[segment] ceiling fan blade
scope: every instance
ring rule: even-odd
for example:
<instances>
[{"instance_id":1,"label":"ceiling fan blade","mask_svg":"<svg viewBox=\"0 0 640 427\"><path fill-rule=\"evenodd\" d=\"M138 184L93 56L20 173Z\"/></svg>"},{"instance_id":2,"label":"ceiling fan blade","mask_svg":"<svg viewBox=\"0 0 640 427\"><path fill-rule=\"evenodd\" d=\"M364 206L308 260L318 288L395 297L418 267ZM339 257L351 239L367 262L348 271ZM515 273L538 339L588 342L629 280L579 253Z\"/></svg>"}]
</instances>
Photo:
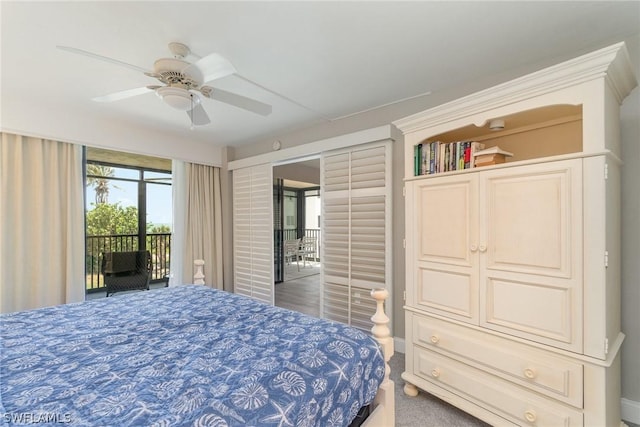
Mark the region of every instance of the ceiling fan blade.
<instances>
[{"instance_id":1,"label":"ceiling fan blade","mask_svg":"<svg viewBox=\"0 0 640 427\"><path fill-rule=\"evenodd\" d=\"M272 106L253 99L219 89L212 88L207 96L212 99L226 103L255 113L264 116L271 114L272 110Z\"/></svg>"},{"instance_id":2,"label":"ceiling fan blade","mask_svg":"<svg viewBox=\"0 0 640 427\"><path fill-rule=\"evenodd\" d=\"M71 47L63 46L55 46L59 49L73 53L82 55L97 59L114 64L121 66L126 67L139 72L145 73L149 72L149 70L121 61L79 49Z\"/></svg>"},{"instance_id":3,"label":"ceiling fan blade","mask_svg":"<svg viewBox=\"0 0 640 427\"><path fill-rule=\"evenodd\" d=\"M196 80L205 83L236 73L235 67L224 57L216 53L212 53L200 59L186 67L182 72L191 76Z\"/></svg>"},{"instance_id":4,"label":"ceiling fan blade","mask_svg":"<svg viewBox=\"0 0 640 427\"><path fill-rule=\"evenodd\" d=\"M153 91L153 89L146 87L139 87L141 88L136 88L117 92L98 97L92 98L93 101L100 102L111 102L120 100L144 94Z\"/></svg>"},{"instance_id":5,"label":"ceiling fan blade","mask_svg":"<svg viewBox=\"0 0 640 427\"><path fill-rule=\"evenodd\" d=\"M193 109L187 112L188 115L193 125L206 125L211 123L210 119L208 115L201 104L197 104Z\"/></svg>"}]
</instances>

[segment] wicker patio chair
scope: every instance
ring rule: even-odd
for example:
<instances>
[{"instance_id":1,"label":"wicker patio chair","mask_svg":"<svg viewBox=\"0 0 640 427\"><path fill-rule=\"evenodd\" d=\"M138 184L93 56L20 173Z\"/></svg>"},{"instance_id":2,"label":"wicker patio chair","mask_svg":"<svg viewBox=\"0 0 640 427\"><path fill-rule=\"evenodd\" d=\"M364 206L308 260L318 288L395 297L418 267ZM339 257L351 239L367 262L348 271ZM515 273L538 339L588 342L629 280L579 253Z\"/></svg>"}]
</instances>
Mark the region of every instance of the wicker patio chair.
<instances>
[{"instance_id":1,"label":"wicker patio chair","mask_svg":"<svg viewBox=\"0 0 640 427\"><path fill-rule=\"evenodd\" d=\"M130 251L128 252L104 252L102 255L102 271L106 288L107 297L121 291L140 290L149 290L149 285L151 274L151 259L149 251Z\"/></svg>"}]
</instances>

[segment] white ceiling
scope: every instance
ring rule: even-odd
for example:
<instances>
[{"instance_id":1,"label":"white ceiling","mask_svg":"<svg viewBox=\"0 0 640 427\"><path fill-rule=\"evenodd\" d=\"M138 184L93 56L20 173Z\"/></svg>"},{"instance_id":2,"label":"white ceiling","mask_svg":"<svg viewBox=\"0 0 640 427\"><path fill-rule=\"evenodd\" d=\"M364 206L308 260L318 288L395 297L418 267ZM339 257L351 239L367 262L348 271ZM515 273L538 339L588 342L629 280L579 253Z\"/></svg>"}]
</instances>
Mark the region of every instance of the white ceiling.
<instances>
[{"instance_id":1,"label":"white ceiling","mask_svg":"<svg viewBox=\"0 0 640 427\"><path fill-rule=\"evenodd\" d=\"M552 58L569 58L637 34L640 27L640 2L273 2L171 2L167 1L53 2L1 2L1 63L2 127L12 129L16 118L31 115L39 122L38 111L68 112L69 127L76 123L124 123L222 146L262 140L421 95L449 90L457 85ZM131 69L56 49L56 45L71 46L151 70L155 59L170 56L167 45L175 40L186 44L200 57L216 51L228 59L243 77L259 84L262 88L233 75L214 81L209 85L272 104L274 112L266 118L207 98L203 101L213 123L190 131L188 116L165 105L152 93L111 103L94 103L90 98L158 82Z\"/></svg>"}]
</instances>

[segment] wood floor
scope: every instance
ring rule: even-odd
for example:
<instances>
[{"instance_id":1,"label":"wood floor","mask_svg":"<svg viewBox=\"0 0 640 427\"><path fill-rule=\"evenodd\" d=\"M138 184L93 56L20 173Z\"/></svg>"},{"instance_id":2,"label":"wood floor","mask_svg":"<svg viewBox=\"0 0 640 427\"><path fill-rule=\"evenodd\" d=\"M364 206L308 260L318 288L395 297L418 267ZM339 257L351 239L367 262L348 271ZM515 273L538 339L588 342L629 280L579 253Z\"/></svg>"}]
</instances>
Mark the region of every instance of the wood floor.
<instances>
[{"instance_id":1,"label":"wood floor","mask_svg":"<svg viewBox=\"0 0 640 427\"><path fill-rule=\"evenodd\" d=\"M308 264L306 268L300 268L300 273L297 272L295 268L285 272L285 281L275 285L275 305L281 307L301 312L312 316L319 317L320 305L320 284L319 265L317 264L311 267Z\"/></svg>"}]
</instances>

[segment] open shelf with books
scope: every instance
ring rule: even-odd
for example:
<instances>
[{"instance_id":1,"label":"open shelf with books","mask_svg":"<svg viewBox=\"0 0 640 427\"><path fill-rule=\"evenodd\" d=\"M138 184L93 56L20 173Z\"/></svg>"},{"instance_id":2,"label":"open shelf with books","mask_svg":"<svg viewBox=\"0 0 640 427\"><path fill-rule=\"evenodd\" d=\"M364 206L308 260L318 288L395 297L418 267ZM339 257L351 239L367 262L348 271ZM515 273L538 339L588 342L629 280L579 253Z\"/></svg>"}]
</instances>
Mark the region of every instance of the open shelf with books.
<instances>
[{"instance_id":1,"label":"open shelf with books","mask_svg":"<svg viewBox=\"0 0 640 427\"><path fill-rule=\"evenodd\" d=\"M477 167L535 159L582 152L582 105L551 105L484 120L480 126L471 124L453 129L428 137L413 145L413 176L430 175L446 172L461 171ZM508 154L495 156L492 160L476 163L475 151L497 149Z\"/></svg>"}]
</instances>

